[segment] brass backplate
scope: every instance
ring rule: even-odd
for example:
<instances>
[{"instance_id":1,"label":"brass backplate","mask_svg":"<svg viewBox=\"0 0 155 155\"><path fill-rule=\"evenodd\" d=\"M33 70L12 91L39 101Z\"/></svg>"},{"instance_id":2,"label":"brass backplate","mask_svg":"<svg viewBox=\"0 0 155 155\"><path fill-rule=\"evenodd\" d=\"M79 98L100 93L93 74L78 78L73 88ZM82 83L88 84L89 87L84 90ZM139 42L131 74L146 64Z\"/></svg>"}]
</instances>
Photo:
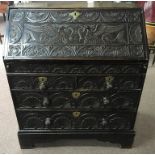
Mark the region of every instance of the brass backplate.
<instances>
[{"instance_id":1,"label":"brass backplate","mask_svg":"<svg viewBox=\"0 0 155 155\"><path fill-rule=\"evenodd\" d=\"M72 113L75 118L79 117L80 116L80 112L76 112L78 111Z\"/></svg>"},{"instance_id":2,"label":"brass backplate","mask_svg":"<svg viewBox=\"0 0 155 155\"><path fill-rule=\"evenodd\" d=\"M38 77L39 83L45 83L47 81L47 77Z\"/></svg>"},{"instance_id":3,"label":"brass backplate","mask_svg":"<svg viewBox=\"0 0 155 155\"><path fill-rule=\"evenodd\" d=\"M114 78L115 77L110 76L106 76L108 77L105 77L106 82L112 82Z\"/></svg>"},{"instance_id":4,"label":"brass backplate","mask_svg":"<svg viewBox=\"0 0 155 155\"><path fill-rule=\"evenodd\" d=\"M72 95L73 98L76 99L80 97L80 92L73 92Z\"/></svg>"}]
</instances>

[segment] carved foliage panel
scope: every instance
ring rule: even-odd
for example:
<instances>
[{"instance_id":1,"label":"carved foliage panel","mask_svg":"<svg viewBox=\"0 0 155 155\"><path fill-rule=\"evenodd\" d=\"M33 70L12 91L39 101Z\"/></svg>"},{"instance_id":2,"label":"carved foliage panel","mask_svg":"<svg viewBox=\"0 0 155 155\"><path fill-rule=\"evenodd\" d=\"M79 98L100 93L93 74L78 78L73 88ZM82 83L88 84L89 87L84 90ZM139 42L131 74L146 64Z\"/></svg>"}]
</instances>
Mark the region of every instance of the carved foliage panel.
<instances>
[{"instance_id":1,"label":"carved foliage panel","mask_svg":"<svg viewBox=\"0 0 155 155\"><path fill-rule=\"evenodd\" d=\"M120 46L117 45L113 46L108 45L102 46L97 45L93 46L94 45L84 46L47 46L37 45L39 46L33 45L20 46L18 45L10 45L9 47L8 56L15 57L15 56L42 57L66 57L64 58L71 57L76 57L74 56L81 57L116 57L138 58L136 57L142 58L145 56L146 48L145 49L143 45L132 45L128 46L124 45ZM21 52L21 48L22 50L22 55Z\"/></svg>"},{"instance_id":2,"label":"carved foliage panel","mask_svg":"<svg viewBox=\"0 0 155 155\"><path fill-rule=\"evenodd\" d=\"M49 23L42 25L35 25L24 23L25 24L17 22L19 23L14 22L13 25L10 25L9 36L10 43L17 44L15 43L20 43L22 39L24 44L28 43L32 44L32 43L53 44L60 44L64 45L69 44L127 44L127 24L123 23L115 24L117 23L108 23L96 24L98 23L90 24L47 24ZM142 32L140 24L130 24L129 27L129 32L132 43L141 43L142 41ZM137 36L140 35L139 37Z\"/></svg>"},{"instance_id":3,"label":"carved foliage panel","mask_svg":"<svg viewBox=\"0 0 155 155\"><path fill-rule=\"evenodd\" d=\"M74 56L85 57L103 56L122 57L144 57L144 50L142 45L136 45L138 52L136 55L132 52L132 48L128 44L142 44L142 28L140 23L138 23L140 18L140 11L134 12L133 10L133 21L130 19L129 22L127 16L132 16L129 12L123 11L123 13L118 11L89 11L82 11L79 17L79 21L77 20L72 21L72 15L77 14L76 11L72 13L74 14L67 13L67 15L62 11L50 11L32 10L34 11L11 10L9 32L9 41L8 56L33 56L39 57L43 56L62 57L70 57ZM90 21L94 20L94 23L88 24L86 20ZM77 22L76 25L72 23Z\"/></svg>"},{"instance_id":4,"label":"carved foliage panel","mask_svg":"<svg viewBox=\"0 0 155 155\"><path fill-rule=\"evenodd\" d=\"M127 33L126 24L121 23L119 24L112 23L110 24L96 24L98 23L90 24L47 24L49 23L42 25L33 25L25 22L24 26L23 39L23 43L26 44L31 44L35 43L42 44L48 44L53 45L58 44L62 45L71 44L81 44L85 45L90 44L123 44L127 43Z\"/></svg>"},{"instance_id":5,"label":"carved foliage panel","mask_svg":"<svg viewBox=\"0 0 155 155\"><path fill-rule=\"evenodd\" d=\"M60 57L76 57L74 56L81 57L96 57L101 56L101 57L105 56L110 57L116 56L117 57L118 55L123 57L127 57L129 54L130 56L129 47L125 45L120 46L116 45L115 46L105 45L106 46L100 45L89 45L81 46L83 45L76 46L72 45L66 46L53 46L43 45L45 46L40 45L36 46L37 45L26 45L21 48L23 48L22 53L23 56L29 56L31 57L36 56L34 57L40 56L38 57L42 56L47 57L45 56ZM142 50L141 53L143 52Z\"/></svg>"},{"instance_id":6,"label":"carved foliage panel","mask_svg":"<svg viewBox=\"0 0 155 155\"><path fill-rule=\"evenodd\" d=\"M92 113L79 113L81 114L77 117L74 117L73 113L57 112L59 113L46 113L28 112L30 113L26 113L22 116L19 114L18 113L21 123L21 128L26 130L27 129L35 130L52 129L56 129L60 130L65 129L103 129L107 130L112 129L110 130L121 129L130 129L131 127L131 121L130 123L131 116L129 115L113 113L96 114Z\"/></svg>"}]
</instances>

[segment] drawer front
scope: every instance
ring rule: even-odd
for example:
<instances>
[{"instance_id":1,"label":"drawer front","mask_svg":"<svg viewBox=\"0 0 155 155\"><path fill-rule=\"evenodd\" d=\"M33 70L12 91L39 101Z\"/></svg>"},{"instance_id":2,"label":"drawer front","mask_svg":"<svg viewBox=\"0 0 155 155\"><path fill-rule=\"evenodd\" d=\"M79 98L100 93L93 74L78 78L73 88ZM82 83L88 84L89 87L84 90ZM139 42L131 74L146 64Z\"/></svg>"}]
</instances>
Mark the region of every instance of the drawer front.
<instances>
[{"instance_id":1,"label":"drawer front","mask_svg":"<svg viewBox=\"0 0 155 155\"><path fill-rule=\"evenodd\" d=\"M58 109L63 109L61 110L68 108L75 108L76 105L74 99L72 97L72 93L68 92L53 92L49 93L31 92L12 92L13 99L15 104L16 108L43 108L43 109L47 108Z\"/></svg>"},{"instance_id":2,"label":"drawer front","mask_svg":"<svg viewBox=\"0 0 155 155\"><path fill-rule=\"evenodd\" d=\"M136 74L144 73L146 72L147 64L111 64L113 63L108 64L101 62L91 63L91 64L87 62L81 62L80 60L80 63L76 62L53 62L53 63L46 61L42 61L38 62L34 61L28 61L24 62L20 61L9 61L5 62L6 69L8 73L45 73L64 74L110 74L108 73L123 74L129 73Z\"/></svg>"},{"instance_id":3,"label":"drawer front","mask_svg":"<svg viewBox=\"0 0 155 155\"><path fill-rule=\"evenodd\" d=\"M46 93L32 92L12 92L13 98L15 105L16 108L23 109L33 109L31 108L40 109L57 110L80 109L83 110L110 110L114 109L121 110L132 110L137 108L140 95L140 92L136 91L132 92L98 92L94 93L90 92L75 92L69 91L71 92L50 92Z\"/></svg>"},{"instance_id":4,"label":"drawer front","mask_svg":"<svg viewBox=\"0 0 155 155\"><path fill-rule=\"evenodd\" d=\"M96 76L78 77L77 83L78 87L77 89L80 90L84 90L82 91L89 90L101 90L118 89L126 90L133 89L140 89L142 86L142 76L116 76L111 75L107 76Z\"/></svg>"},{"instance_id":5,"label":"drawer front","mask_svg":"<svg viewBox=\"0 0 155 155\"><path fill-rule=\"evenodd\" d=\"M12 89L32 89L43 90L50 89L48 90L54 89L58 90L67 89L67 90L74 89L75 87L75 77L71 76L49 76L51 77L43 76L12 76L13 77L9 77L9 79L10 85Z\"/></svg>"},{"instance_id":6,"label":"drawer front","mask_svg":"<svg viewBox=\"0 0 155 155\"><path fill-rule=\"evenodd\" d=\"M111 75L107 76L77 76L71 75L73 76L9 76L9 82L12 89L28 89L47 90L69 90L86 91L90 91L97 90L102 91L112 89L128 90L133 89L141 89L143 85L143 80L144 80L143 76L129 76L131 75L125 76L115 76Z\"/></svg>"},{"instance_id":7,"label":"drawer front","mask_svg":"<svg viewBox=\"0 0 155 155\"><path fill-rule=\"evenodd\" d=\"M131 129L133 116L131 113L127 114L111 113L88 113L76 111L72 112L60 112L56 113L52 112L24 112L18 112L18 114L17 114L20 126L20 129L29 130L52 130L57 129L55 130L80 129L87 129L113 130L126 130Z\"/></svg>"}]
</instances>

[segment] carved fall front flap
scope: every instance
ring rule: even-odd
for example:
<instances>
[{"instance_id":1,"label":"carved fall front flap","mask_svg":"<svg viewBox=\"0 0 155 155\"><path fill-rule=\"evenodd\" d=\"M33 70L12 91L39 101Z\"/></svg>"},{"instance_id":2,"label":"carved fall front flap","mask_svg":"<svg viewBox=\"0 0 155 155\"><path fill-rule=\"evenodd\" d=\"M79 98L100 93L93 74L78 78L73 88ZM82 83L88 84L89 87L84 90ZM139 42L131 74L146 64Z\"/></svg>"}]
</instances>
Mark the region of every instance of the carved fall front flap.
<instances>
[{"instance_id":1,"label":"carved fall front flap","mask_svg":"<svg viewBox=\"0 0 155 155\"><path fill-rule=\"evenodd\" d=\"M110 9L103 10L105 9L76 9L62 9L64 10L56 9L10 9L8 36L7 54L5 55L8 57L59 57L111 57L122 58L126 57L131 58L138 58L145 59L147 54L147 50L146 45L142 19L141 10L137 9L118 9L114 10Z\"/></svg>"}]
</instances>

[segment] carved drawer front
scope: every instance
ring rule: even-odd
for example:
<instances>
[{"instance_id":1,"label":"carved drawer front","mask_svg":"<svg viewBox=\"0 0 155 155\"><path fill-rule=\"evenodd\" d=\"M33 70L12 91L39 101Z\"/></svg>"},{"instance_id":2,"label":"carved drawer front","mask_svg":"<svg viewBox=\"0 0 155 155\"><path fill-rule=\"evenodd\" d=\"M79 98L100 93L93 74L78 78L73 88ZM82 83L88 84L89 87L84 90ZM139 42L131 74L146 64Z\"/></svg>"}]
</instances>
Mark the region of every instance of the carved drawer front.
<instances>
[{"instance_id":1,"label":"carved drawer front","mask_svg":"<svg viewBox=\"0 0 155 155\"><path fill-rule=\"evenodd\" d=\"M72 92L50 92L42 94L43 93L35 92L12 92L13 98L16 108L21 108L19 109L27 108L25 109L34 108L46 108L63 110L68 109L84 109L88 110L92 109L105 110L115 109L122 110L127 109L125 110L135 109L137 106L138 100L141 94L137 91L133 92L98 92L94 93L90 92L79 92L73 91L75 92L70 91Z\"/></svg>"},{"instance_id":2,"label":"carved drawer front","mask_svg":"<svg viewBox=\"0 0 155 155\"><path fill-rule=\"evenodd\" d=\"M113 92L89 93L81 92L79 97L75 100L77 100L77 108L82 109L90 109L109 110L113 109L122 110L136 109L137 105L140 95L140 93L138 92Z\"/></svg>"},{"instance_id":3,"label":"carved drawer front","mask_svg":"<svg viewBox=\"0 0 155 155\"><path fill-rule=\"evenodd\" d=\"M126 89L124 90L133 89L138 89L142 88L143 77L141 76L116 76L110 75L108 76L96 76L78 77L77 88L79 90L85 91L86 90L101 90L118 89Z\"/></svg>"},{"instance_id":4,"label":"carved drawer front","mask_svg":"<svg viewBox=\"0 0 155 155\"><path fill-rule=\"evenodd\" d=\"M146 72L147 64L115 64L93 63L81 62L80 60L80 63L76 62L60 62L62 61L52 63L47 61L33 62L35 61L15 61L7 61L5 64L7 72L10 73L45 73L64 74L110 74L108 73L123 74L128 73L137 74Z\"/></svg>"},{"instance_id":5,"label":"carved drawer front","mask_svg":"<svg viewBox=\"0 0 155 155\"><path fill-rule=\"evenodd\" d=\"M73 98L72 99L72 94L68 92L54 92L48 93L30 92L12 92L12 93L16 108L22 108L20 109L27 108L44 108L61 109L71 108L75 108L75 104Z\"/></svg>"},{"instance_id":6,"label":"carved drawer front","mask_svg":"<svg viewBox=\"0 0 155 155\"><path fill-rule=\"evenodd\" d=\"M118 129L116 130L127 129L131 129L131 120L130 115L125 115L113 113L96 114L94 113L82 113L77 120L77 124L76 124L78 129L94 129L113 130Z\"/></svg>"},{"instance_id":7,"label":"carved drawer front","mask_svg":"<svg viewBox=\"0 0 155 155\"><path fill-rule=\"evenodd\" d=\"M11 76L13 77L9 77L9 79L10 85L12 89L33 89L42 90L53 89L58 90L69 89L73 89L75 86L75 77L69 76L32 76Z\"/></svg>"},{"instance_id":8,"label":"carved drawer front","mask_svg":"<svg viewBox=\"0 0 155 155\"><path fill-rule=\"evenodd\" d=\"M106 130L126 130L131 129L131 127L133 116L132 114L128 114L110 113L87 113L78 111L74 111L72 112L60 112L56 113L46 112L26 112L22 113L18 112L18 119L20 123L20 128L26 130L48 130L48 129L52 130L57 129L57 130L68 129L73 129L71 130L78 129L82 129L91 130L95 129Z\"/></svg>"},{"instance_id":9,"label":"carved drawer front","mask_svg":"<svg viewBox=\"0 0 155 155\"><path fill-rule=\"evenodd\" d=\"M9 79L10 85L12 89L29 89L48 90L70 90L75 89L79 91L97 90L104 91L104 90L117 89L127 90L132 89L140 89L142 88L143 76L115 76L109 75L107 76L32 76L10 76Z\"/></svg>"}]
</instances>

